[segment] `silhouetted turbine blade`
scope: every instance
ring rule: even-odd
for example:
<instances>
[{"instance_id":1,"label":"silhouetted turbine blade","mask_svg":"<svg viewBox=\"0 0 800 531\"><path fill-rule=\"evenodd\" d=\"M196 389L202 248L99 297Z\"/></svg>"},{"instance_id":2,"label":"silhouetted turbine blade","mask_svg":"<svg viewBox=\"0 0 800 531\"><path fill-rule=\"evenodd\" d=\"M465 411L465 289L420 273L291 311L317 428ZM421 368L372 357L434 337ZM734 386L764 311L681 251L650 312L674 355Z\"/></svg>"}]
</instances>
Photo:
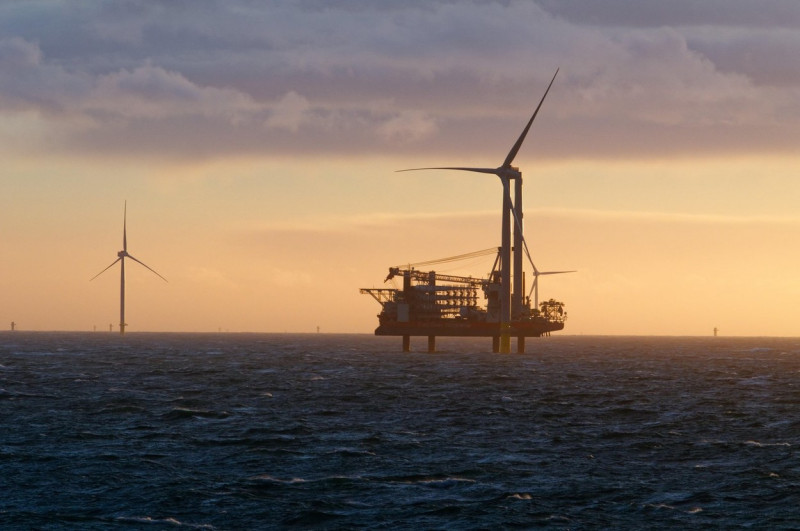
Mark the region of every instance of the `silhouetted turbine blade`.
<instances>
[{"instance_id":1,"label":"silhouetted turbine blade","mask_svg":"<svg viewBox=\"0 0 800 531\"><path fill-rule=\"evenodd\" d=\"M425 170L447 170L466 171L490 174L499 175L499 170L496 168L484 168L462 167L426 167L424 168L414 168L410 169L396 170L396 172L418 171Z\"/></svg>"},{"instance_id":2,"label":"silhouetted turbine blade","mask_svg":"<svg viewBox=\"0 0 800 531\"><path fill-rule=\"evenodd\" d=\"M128 253L127 257L133 260L146 268L161 278L166 282L168 282L166 278L165 278L153 269L134 257Z\"/></svg>"},{"instance_id":3,"label":"silhouetted turbine blade","mask_svg":"<svg viewBox=\"0 0 800 531\"><path fill-rule=\"evenodd\" d=\"M540 272L536 272L535 275L537 276L542 275L546 275L561 274L577 272L577 270L571 270L569 271L556 271Z\"/></svg>"},{"instance_id":4,"label":"silhouetted turbine blade","mask_svg":"<svg viewBox=\"0 0 800 531\"><path fill-rule=\"evenodd\" d=\"M126 221L127 213L126 215L127 207L127 203L125 200L124 209L124 213L123 234L123 251L127 251L127 246L126 227Z\"/></svg>"},{"instance_id":5,"label":"silhouetted turbine blade","mask_svg":"<svg viewBox=\"0 0 800 531\"><path fill-rule=\"evenodd\" d=\"M91 282L93 280L109 269L122 259L122 257L119 257L113 262L99 273L90 279Z\"/></svg>"},{"instance_id":6,"label":"silhouetted turbine blade","mask_svg":"<svg viewBox=\"0 0 800 531\"><path fill-rule=\"evenodd\" d=\"M503 163L503 167L507 167L510 166L517 154L524 140L548 93L558 73L559 69L557 69L543 96L529 121L517 141L514 145Z\"/></svg>"}]
</instances>

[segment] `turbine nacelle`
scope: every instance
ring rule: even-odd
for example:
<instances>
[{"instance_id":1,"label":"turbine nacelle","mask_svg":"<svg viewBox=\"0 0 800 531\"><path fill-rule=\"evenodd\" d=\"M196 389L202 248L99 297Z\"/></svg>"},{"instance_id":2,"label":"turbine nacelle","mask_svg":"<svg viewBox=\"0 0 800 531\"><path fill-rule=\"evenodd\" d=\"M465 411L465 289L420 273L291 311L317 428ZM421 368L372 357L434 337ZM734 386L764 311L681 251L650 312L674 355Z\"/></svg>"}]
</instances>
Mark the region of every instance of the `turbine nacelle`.
<instances>
[{"instance_id":1,"label":"turbine nacelle","mask_svg":"<svg viewBox=\"0 0 800 531\"><path fill-rule=\"evenodd\" d=\"M510 166L506 167L501 167L497 168L497 174L501 179L505 178L511 180L521 178L522 174L518 167Z\"/></svg>"}]
</instances>

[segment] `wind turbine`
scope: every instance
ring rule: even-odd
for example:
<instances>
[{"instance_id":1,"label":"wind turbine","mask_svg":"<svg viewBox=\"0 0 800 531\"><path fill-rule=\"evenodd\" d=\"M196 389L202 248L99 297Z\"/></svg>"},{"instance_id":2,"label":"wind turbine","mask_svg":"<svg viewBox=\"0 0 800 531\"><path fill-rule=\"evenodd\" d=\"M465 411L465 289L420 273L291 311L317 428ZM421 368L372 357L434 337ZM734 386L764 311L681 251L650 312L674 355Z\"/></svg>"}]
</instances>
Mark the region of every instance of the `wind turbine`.
<instances>
[{"instance_id":1,"label":"wind turbine","mask_svg":"<svg viewBox=\"0 0 800 531\"><path fill-rule=\"evenodd\" d=\"M521 311L523 294L522 263L522 246L523 238L521 228L522 206L522 175L518 167L511 166L558 73L557 69L537 107L521 134L509 152L502 165L496 168L462 167L436 167L416 168L398 171L446 170L466 171L496 175L500 179L503 189L503 199L501 241L501 254L500 335L500 353L510 353L510 327L512 308L511 293L511 221L512 211L517 220L515 227L514 262L514 298L513 305L515 317ZM510 191L510 182L513 178L516 182L515 191L516 206L512 203Z\"/></svg>"},{"instance_id":2,"label":"wind turbine","mask_svg":"<svg viewBox=\"0 0 800 531\"><path fill-rule=\"evenodd\" d=\"M127 324L125 322L125 258L128 258L140 264L155 274L166 282L168 280L151 268L127 252L126 220L127 214L127 202L125 202L124 209L123 234L123 249L117 253L118 258L89 281L92 281L120 261L121 269L120 298L120 335L124 335Z\"/></svg>"},{"instance_id":3,"label":"wind turbine","mask_svg":"<svg viewBox=\"0 0 800 531\"><path fill-rule=\"evenodd\" d=\"M531 290L528 295L528 302L530 299L531 294L534 294L534 308L539 309L538 286L538 277L542 275L549 275L571 273L577 272L576 270L554 271L549 271L543 272L538 270L532 258L525 239L522 235L522 230L520 218L515 211L514 216L515 226L518 230L515 234L519 234L521 238L522 247L533 270L534 280Z\"/></svg>"},{"instance_id":4,"label":"wind turbine","mask_svg":"<svg viewBox=\"0 0 800 531\"><path fill-rule=\"evenodd\" d=\"M532 289L534 293L534 306L537 310L539 307L538 284L538 276L561 274L578 272L576 270L562 271L539 271L532 262L534 278Z\"/></svg>"}]
</instances>

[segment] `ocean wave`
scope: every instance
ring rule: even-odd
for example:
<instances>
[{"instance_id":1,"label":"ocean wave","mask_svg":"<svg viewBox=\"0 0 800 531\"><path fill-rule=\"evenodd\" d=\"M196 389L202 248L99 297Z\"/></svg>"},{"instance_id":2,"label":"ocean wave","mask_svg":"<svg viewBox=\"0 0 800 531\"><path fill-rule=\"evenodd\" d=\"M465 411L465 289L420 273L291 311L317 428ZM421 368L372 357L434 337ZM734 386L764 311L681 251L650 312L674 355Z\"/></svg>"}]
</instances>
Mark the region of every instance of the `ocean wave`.
<instances>
[{"instance_id":1,"label":"ocean wave","mask_svg":"<svg viewBox=\"0 0 800 531\"><path fill-rule=\"evenodd\" d=\"M200 419L226 419L231 415L225 411L216 411L185 408L172 408L169 412L165 413L160 417L166 420Z\"/></svg>"},{"instance_id":2,"label":"ocean wave","mask_svg":"<svg viewBox=\"0 0 800 531\"><path fill-rule=\"evenodd\" d=\"M279 478L269 475L265 474L264 475L260 475L250 478L251 481L279 484L290 485L301 484L307 482L307 480L302 478L291 478L287 479Z\"/></svg>"},{"instance_id":3,"label":"ocean wave","mask_svg":"<svg viewBox=\"0 0 800 531\"><path fill-rule=\"evenodd\" d=\"M389 483L394 483L414 485L421 485L435 487L450 487L462 483L470 484L475 483L474 479L455 476L438 476L416 475L401 476L381 478L377 480Z\"/></svg>"},{"instance_id":4,"label":"ocean wave","mask_svg":"<svg viewBox=\"0 0 800 531\"><path fill-rule=\"evenodd\" d=\"M759 441L751 440L746 440L743 444L747 446L760 447L758 448L773 447L790 447L793 445L788 442L784 442L764 443Z\"/></svg>"},{"instance_id":5,"label":"ocean wave","mask_svg":"<svg viewBox=\"0 0 800 531\"><path fill-rule=\"evenodd\" d=\"M139 517L128 517L123 516L114 518L116 521L124 523L145 524L158 526L181 527L185 527L191 529L196 529L211 530L218 529L214 526L209 524L198 524L183 522L175 518L170 517L164 518L155 518L147 516Z\"/></svg>"}]
</instances>

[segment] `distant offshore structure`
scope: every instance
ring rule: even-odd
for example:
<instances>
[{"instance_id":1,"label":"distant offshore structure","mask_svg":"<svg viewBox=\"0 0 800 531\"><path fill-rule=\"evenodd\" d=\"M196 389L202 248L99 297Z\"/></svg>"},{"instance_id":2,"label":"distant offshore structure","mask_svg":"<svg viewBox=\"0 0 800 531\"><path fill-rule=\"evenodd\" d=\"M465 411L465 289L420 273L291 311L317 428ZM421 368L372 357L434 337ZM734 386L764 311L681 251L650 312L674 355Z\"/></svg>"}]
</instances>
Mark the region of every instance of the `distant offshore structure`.
<instances>
[{"instance_id":1,"label":"distant offshore structure","mask_svg":"<svg viewBox=\"0 0 800 531\"><path fill-rule=\"evenodd\" d=\"M501 247L482 251L401 267L391 267L385 281L398 277L402 278L402 288L365 288L360 290L362 294L370 294L382 307L375 335L402 336L402 351L410 351L410 336L428 336L428 352L435 352L435 336L458 336L493 337L493 352L510 353L510 337L517 337L517 351L522 354L525 349L525 338L547 335L552 331L562 330L567 316L563 303L553 299L540 303L538 299L538 276L568 273L575 271L539 271L534 264L523 234L522 173L512 164L558 73L557 70L529 121L501 165L495 168L457 167L453 166L421 168L399 171L440 170L466 171L494 175L500 179L503 191L502 204ZM434 271L418 271L414 266L430 265L474 257L487 252L498 252L493 267L487 278L464 277L438 274ZM531 308L531 292L526 297L523 267L523 252L532 266L534 275L532 290L535 294L534 304ZM487 300L486 307L480 307L477 302L479 289ZM514 197L511 196L511 181L514 181ZM511 240L512 220L513 224L513 245Z\"/></svg>"},{"instance_id":2,"label":"distant offshore structure","mask_svg":"<svg viewBox=\"0 0 800 531\"><path fill-rule=\"evenodd\" d=\"M120 335L124 335L126 326L125 317L125 258L129 258L145 267L166 282L169 281L153 269L131 255L127 251L126 219L127 217L127 202L125 202L124 207L123 234L123 249L117 253L118 258L99 273L89 280L92 281L120 261L121 268L120 297ZM109 325L109 330L113 330L113 325Z\"/></svg>"}]
</instances>

